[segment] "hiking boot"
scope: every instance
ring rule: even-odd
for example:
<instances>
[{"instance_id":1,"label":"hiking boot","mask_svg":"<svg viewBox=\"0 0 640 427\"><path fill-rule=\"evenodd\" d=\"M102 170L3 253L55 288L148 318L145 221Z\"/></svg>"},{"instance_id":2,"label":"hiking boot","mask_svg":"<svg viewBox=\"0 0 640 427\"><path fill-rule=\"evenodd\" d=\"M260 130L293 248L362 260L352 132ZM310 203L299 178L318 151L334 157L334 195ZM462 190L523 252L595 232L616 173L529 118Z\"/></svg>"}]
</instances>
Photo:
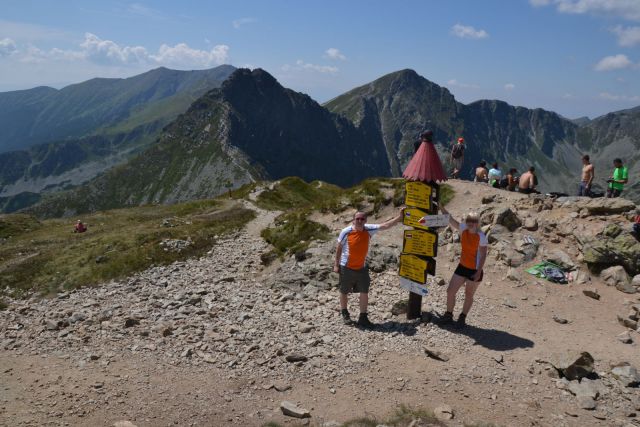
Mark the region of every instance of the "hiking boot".
<instances>
[{"instance_id":1,"label":"hiking boot","mask_svg":"<svg viewBox=\"0 0 640 427\"><path fill-rule=\"evenodd\" d=\"M450 312L445 312L443 316L439 319L439 324L445 326L447 326L453 324L453 314Z\"/></svg>"},{"instance_id":2,"label":"hiking boot","mask_svg":"<svg viewBox=\"0 0 640 427\"><path fill-rule=\"evenodd\" d=\"M461 313L458 318L455 325L457 329L463 329L466 325L466 315L463 313Z\"/></svg>"},{"instance_id":3,"label":"hiking boot","mask_svg":"<svg viewBox=\"0 0 640 427\"><path fill-rule=\"evenodd\" d=\"M343 324L347 325L351 325L353 323L349 313L348 310L345 309L341 311L341 315Z\"/></svg>"},{"instance_id":4,"label":"hiking boot","mask_svg":"<svg viewBox=\"0 0 640 427\"><path fill-rule=\"evenodd\" d=\"M368 318L368 314L366 313L361 313L358 320L357 324L361 327L367 329L371 329L375 327L373 323L372 324Z\"/></svg>"}]
</instances>

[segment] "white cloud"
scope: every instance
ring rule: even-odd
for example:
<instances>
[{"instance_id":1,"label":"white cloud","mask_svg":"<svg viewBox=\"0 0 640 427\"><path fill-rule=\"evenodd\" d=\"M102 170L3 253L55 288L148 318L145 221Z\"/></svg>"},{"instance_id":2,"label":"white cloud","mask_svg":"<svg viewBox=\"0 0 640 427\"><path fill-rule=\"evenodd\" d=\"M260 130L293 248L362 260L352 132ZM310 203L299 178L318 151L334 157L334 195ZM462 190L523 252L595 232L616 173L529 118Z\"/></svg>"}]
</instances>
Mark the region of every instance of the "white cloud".
<instances>
[{"instance_id":1,"label":"white cloud","mask_svg":"<svg viewBox=\"0 0 640 427\"><path fill-rule=\"evenodd\" d=\"M636 0L529 0L531 6L539 7L551 5L555 5L558 12L562 13L577 14L582 14L589 13L599 15L604 14L629 20L640 21L640 1Z\"/></svg>"},{"instance_id":2,"label":"white cloud","mask_svg":"<svg viewBox=\"0 0 640 427\"><path fill-rule=\"evenodd\" d=\"M104 40L91 33L85 33L85 41L79 46L83 49L79 52L75 51L59 51L64 59L71 59L76 55L80 58L86 58L101 63L139 63L144 62L150 57L147 49L141 46L121 46L114 42L109 40Z\"/></svg>"},{"instance_id":3,"label":"white cloud","mask_svg":"<svg viewBox=\"0 0 640 427\"><path fill-rule=\"evenodd\" d=\"M92 33L86 33L84 40L76 49L67 49L53 48L47 51L41 49L29 43L17 56L20 62L33 63L39 63L47 61L85 61L97 64L113 66L120 65L126 66L135 65L165 65L181 67L204 67L228 62L229 45L215 45L209 50L193 49L183 42L172 46L163 43L155 54L143 46L134 46L122 45L110 40L105 40ZM6 56L2 52L12 50L17 53L17 48L12 39L5 39L0 42L0 56Z\"/></svg>"},{"instance_id":4,"label":"white cloud","mask_svg":"<svg viewBox=\"0 0 640 427\"><path fill-rule=\"evenodd\" d=\"M627 68L633 65L632 61L624 54L616 54L618 55L608 56L603 58L593 67L597 71L610 71L614 70Z\"/></svg>"},{"instance_id":5,"label":"white cloud","mask_svg":"<svg viewBox=\"0 0 640 427\"><path fill-rule=\"evenodd\" d=\"M458 23L451 28L451 33L457 37L461 38L476 39L483 39L489 37L489 35L486 31L481 29L479 31L472 26L466 26Z\"/></svg>"},{"instance_id":6,"label":"white cloud","mask_svg":"<svg viewBox=\"0 0 640 427\"><path fill-rule=\"evenodd\" d=\"M150 55L149 57L160 64L172 65L193 64L205 65L206 66L225 63L228 59L229 46L225 45L216 45L209 51L200 50L191 48L186 44L181 43L172 47L165 44L162 45L156 55Z\"/></svg>"},{"instance_id":7,"label":"white cloud","mask_svg":"<svg viewBox=\"0 0 640 427\"><path fill-rule=\"evenodd\" d=\"M513 91L515 88L515 84L511 83L508 83L504 85L504 89L507 91Z\"/></svg>"},{"instance_id":8,"label":"white cloud","mask_svg":"<svg viewBox=\"0 0 640 427\"><path fill-rule=\"evenodd\" d=\"M634 95L636 96L624 95L617 95L606 92L603 92L599 94L600 98L605 100L612 101L636 102L640 102L640 96Z\"/></svg>"},{"instance_id":9,"label":"white cloud","mask_svg":"<svg viewBox=\"0 0 640 427\"><path fill-rule=\"evenodd\" d=\"M297 60L294 65L285 64L282 68L283 71L311 71L315 72L324 73L335 74L340 70L334 66L320 65L309 63L307 63L302 60Z\"/></svg>"},{"instance_id":10,"label":"white cloud","mask_svg":"<svg viewBox=\"0 0 640 427\"><path fill-rule=\"evenodd\" d=\"M257 19L250 17L243 17L245 18L240 18L232 21L232 24L235 29L239 29L243 26L249 24L257 22Z\"/></svg>"},{"instance_id":11,"label":"white cloud","mask_svg":"<svg viewBox=\"0 0 640 427\"><path fill-rule=\"evenodd\" d=\"M460 82L456 79L451 79L447 81L447 85L451 86L468 89L478 89L479 85L467 83Z\"/></svg>"},{"instance_id":12,"label":"white cloud","mask_svg":"<svg viewBox=\"0 0 640 427\"><path fill-rule=\"evenodd\" d=\"M565 99L573 99L576 97L572 94L570 93L566 93L562 95L562 98Z\"/></svg>"},{"instance_id":13,"label":"white cloud","mask_svg":"<svg viewBox=\"0 0 640 427\"><path fill-rule=\"evenodd\" d=\"M640 26L628 27L617 26L611 29L612 32L618 36L618 44L621 46L630 47L640 43Z\"/></svg>"},{"instance_id":14,"label":"white cloud","mask_svg":"<svg viewBox=\"0 0 640 427\"><path fill-rule=\"evenodd\" d=\"M17 49L15 41L9 38L5 38L0 40L0 57L3 57L8 56L17 52Z\"/></svg>"},{"instance_id":15,"label":"white cloud","mask_svg":"<svg viewBox=\"0 0 640 427\"><path fill-rule=\"evenodd\" d=\"M346 57L339 49L335 48L330 48L325 51L325 57L329 59L337 60L341 60L343 61L347 59Z\"/></svg>"},{"instance_id":16,"label":"white cloud","mask_svg":"<svg viewBox=\"0 0 640 427\"><path fill-rule=\"evenodd\" d=\"M54 28L32 24L4 20L0 19L0 34L11 38L17 43L25 43L41 41L46 41L50 42L55 41L70 41L74 39L73 35L62 30Z\"/></svg>"}]
</instances>

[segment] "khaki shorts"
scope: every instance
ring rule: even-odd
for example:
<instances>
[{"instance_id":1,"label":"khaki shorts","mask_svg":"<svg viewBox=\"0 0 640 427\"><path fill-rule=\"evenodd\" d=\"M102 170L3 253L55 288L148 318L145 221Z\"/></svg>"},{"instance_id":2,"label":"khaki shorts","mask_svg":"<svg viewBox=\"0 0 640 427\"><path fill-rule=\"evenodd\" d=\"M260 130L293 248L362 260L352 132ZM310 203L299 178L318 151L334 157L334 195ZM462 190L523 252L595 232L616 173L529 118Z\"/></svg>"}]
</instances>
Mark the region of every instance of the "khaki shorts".
<instances>
[{"instance_id":1,"label":"khaki shorts","mask_svg":"<svg viewBox=\"0 0 640 427\"><path fill-rule=\"evenodd\" d=\"M339 285L340 293L344 294L353 293L368 293L370 285L370 278L367 266L359 270L354 270L341 266L340 269L340 274Z\"/></svg>"}]
</instances>

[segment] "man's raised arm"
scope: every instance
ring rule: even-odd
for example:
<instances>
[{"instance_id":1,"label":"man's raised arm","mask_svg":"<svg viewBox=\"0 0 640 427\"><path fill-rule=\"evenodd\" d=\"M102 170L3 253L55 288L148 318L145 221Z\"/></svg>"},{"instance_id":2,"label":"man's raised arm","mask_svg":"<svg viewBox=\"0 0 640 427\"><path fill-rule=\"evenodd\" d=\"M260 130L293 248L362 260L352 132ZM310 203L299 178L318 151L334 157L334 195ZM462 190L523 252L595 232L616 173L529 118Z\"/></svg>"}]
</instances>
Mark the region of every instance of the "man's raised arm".
<instances>
[{"instance_id":1,"label":"man's raised arm","mask_svg":"<svg viewBox=\"0 0 640 427\"><path fill-rule=\"evenodd\" d=\"M396 224L402 221L404 208L401 208L397 216L379 225L379 230L386 230L390 228Z\"/></svg>"}]
</instances>

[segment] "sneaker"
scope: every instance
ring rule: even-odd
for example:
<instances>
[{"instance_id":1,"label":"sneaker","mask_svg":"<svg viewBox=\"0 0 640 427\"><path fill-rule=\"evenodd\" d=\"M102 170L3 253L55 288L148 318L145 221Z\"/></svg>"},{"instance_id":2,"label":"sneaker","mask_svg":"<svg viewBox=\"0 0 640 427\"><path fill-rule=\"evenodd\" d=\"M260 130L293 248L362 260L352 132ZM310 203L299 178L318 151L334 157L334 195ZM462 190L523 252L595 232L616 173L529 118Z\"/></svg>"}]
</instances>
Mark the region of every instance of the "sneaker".
<instances>
[{"instance_id":1,"label":"sneaker","mask_svg":"<svg viewBox=\"0 0 640 427\"><path fill-rule=\"evenodd\" d=\"M341 313L342 320L344 325L350 325L353 323L349 313L347 310L343 310Z\"/></svg>"},{"instance_id":2,"label":"sneaker","mask_svg":"<svg viewBox=\"0 0 640 427\"><path fill-rule=\"evenodd\" d=\"M371 329L375 327L373 323L372 324L368 318L368 314L366 313L361 313L358 320L357 324L361 327L367 329Z\"/></svg>"},{"instance_id":3,"label":"sneaker","mask_svg":"<svg viewBox=\"0 0 640 427\"><path fill-rule=\"evenodd\" d=\"M459 329L463 329L466 325L466 315L463 313L461 313L458 318L456 324L456 328Z\"/></svg>"},{"instance_id":4,"label":"sneaker","mask_svg":"<svg viewBox=\"0 0 640 427\"><path fill-rule=\"evenodd\" d=\"M439 324L445 326L453 324L453 314L450 312L445 312L443 316L439 319Z\"/></svg>"}]
</instances>

